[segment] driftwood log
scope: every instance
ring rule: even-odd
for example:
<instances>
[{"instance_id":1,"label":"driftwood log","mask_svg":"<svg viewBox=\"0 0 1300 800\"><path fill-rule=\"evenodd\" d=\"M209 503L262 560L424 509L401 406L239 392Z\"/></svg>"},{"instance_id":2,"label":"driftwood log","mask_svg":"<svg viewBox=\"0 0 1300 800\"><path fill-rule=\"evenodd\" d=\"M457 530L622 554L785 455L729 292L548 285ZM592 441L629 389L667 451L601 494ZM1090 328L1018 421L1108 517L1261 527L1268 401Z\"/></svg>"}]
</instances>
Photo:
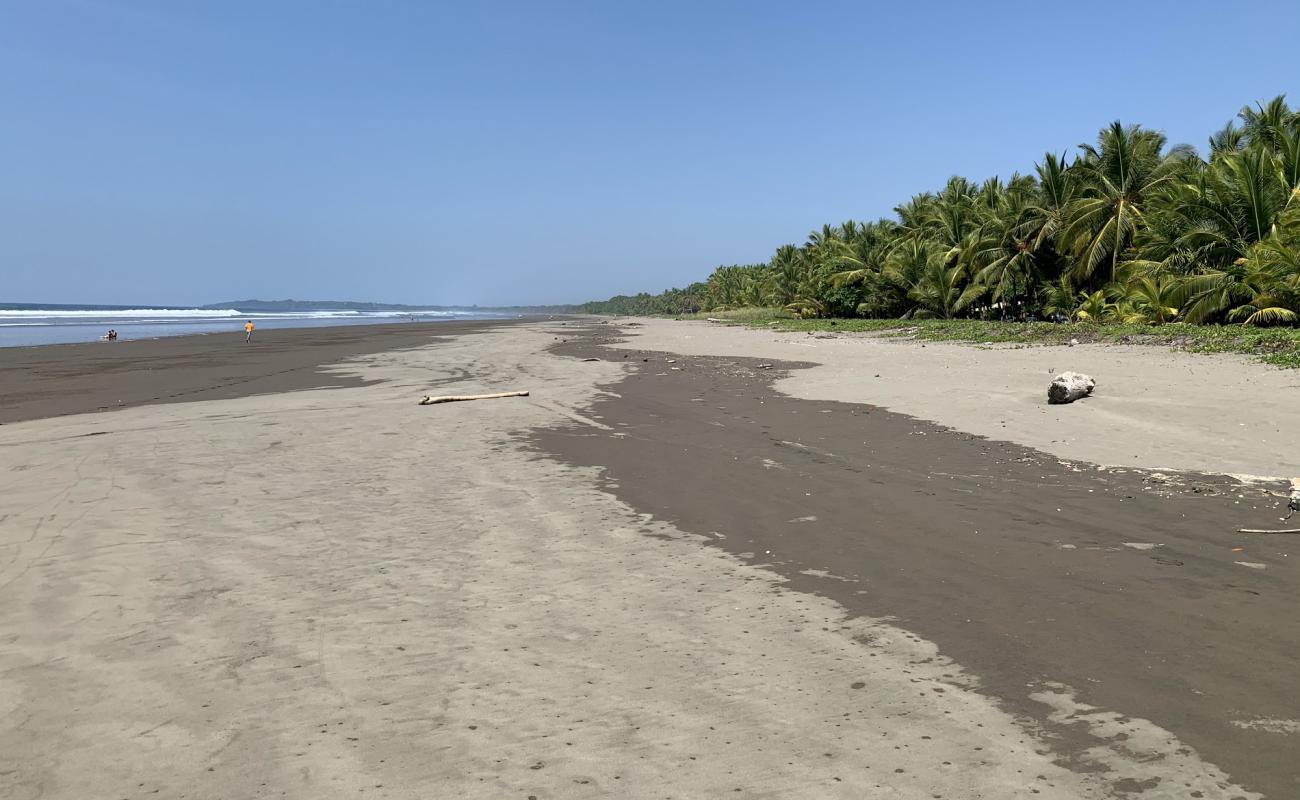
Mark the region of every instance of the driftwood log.
<instances>
[{"instance_id":1,"label":"driftwood log","mask_svg":"<svg viewBox=\"0 0 1300 800\"><path fill-rule=\"evenodd\" d=\"M1048 404L1066 404L1090 395L1095 387L1096 383L1094 379L1081 373L1071 372L1064 372L1054 378L1048 388Z\"/></svg>"},{"instance_id":2,"label":"driftwood log","mask_svg":"<svg viewBox=\"0 0 1300 800\"><path fill-rule=\"evenodd\" d=\"M529 396L529 391L514 391L510 392L471 395L426 396L418 404L427 405L444 403L515 397L524 397Z\"/></svg>"}]
</instances>

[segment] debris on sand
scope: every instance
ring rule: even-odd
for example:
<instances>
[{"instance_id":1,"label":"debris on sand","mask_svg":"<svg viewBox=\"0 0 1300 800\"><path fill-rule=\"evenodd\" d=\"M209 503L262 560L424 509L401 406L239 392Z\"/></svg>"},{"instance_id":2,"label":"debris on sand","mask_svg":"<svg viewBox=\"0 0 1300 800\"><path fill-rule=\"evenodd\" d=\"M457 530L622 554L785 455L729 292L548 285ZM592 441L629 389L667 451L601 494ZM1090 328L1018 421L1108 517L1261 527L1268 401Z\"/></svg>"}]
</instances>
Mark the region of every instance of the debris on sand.
<instances>
[{"instance_id":1,"label":"debris on sand","mask_svg":"<svg viewBox=\"0 0 1300 800\"><path fill-rule=\"evenodd\" d=\"M426 405L457 402L515 397L529 397L529 391L514 391L508 392L472 395L460 395L426 396L418 403L421 405Z\"/></svg>"},{"instance_id":2,"label":"debris on sand","mask_svg":"<svg viewBox=\"0 0 1300 800\"><path fill-rule=\"evenodd\" d=\"M1087 375L1071 371L1061 373L1054 378L1049 386L1048 393L1048 404L1067 404L1090 395L1094 389L1096 384L1095 380Z\"/></svg>"},{"instance_id":3,"label":"debris on sand","mask_svg":"<svg viewBox=\"0 0 1300 800\"><path fill-rule=\"evenodd\" d=\"M1300 511L1300 479L1293 479L1292 484L1293 488L1288 499L1288 512L1286 516L1279 519L1284 522L1288 520L1298 511ZM1269 534L1300 534L1300 528L1272 530L1260 529L1244 529L1238 529L1238 532L1248 533Z\"/></svg>"}]
</instances>

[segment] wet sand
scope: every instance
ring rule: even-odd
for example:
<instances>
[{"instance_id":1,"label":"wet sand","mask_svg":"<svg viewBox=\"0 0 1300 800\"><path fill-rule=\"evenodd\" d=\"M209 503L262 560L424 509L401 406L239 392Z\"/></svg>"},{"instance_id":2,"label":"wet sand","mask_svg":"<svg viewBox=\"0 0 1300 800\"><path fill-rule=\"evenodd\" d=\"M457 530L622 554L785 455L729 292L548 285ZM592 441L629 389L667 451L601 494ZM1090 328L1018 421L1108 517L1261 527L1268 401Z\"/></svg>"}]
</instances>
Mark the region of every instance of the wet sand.
<instances>
[{"instance_id":1,"label":"wet sand","mask_svg":"<svg viewBox=\"0 0 1300 800\"><path fill-rule=\"evenodd\" d=\"M29 419L112 410L145 404L224 399L329 386L357 386L364 380L352 375L332 375L319 368L361 355L427 344L438 336L458 335L513 321L448 321L444 322L256 330L253 341L245 343L243 333L192 335L145 340L0 348L0 424Z\"/></svg>"},{"instance_id":2,"label":"wet sand","mask_svg":"<svg viewBox=\"0 0 1300 800\"><path fill-rule=\"evenodd\" d=\"M1105 469L943 427L867 405L795 399L772 390L813 366L728 357L692 357L635 349L641 339L601 335L559 346L558 353L630 363L634 371L594 405L593 414L617 423L618 437L596 437L572 425L537 434L539 450L600 471L610 491L630 506L705 537L714 545L782 575L791 587L832 599L853 615L887 619L939 645L942 652L978 676L981 688L1049 733L1059 754L1079 770L1104 769L1116 733L1126 727L1104 713L1148 719L1255 789L1274 797L1300 796L1300 775L1290 757L1300 740L1258 721L1299 719L1300 622L1292 612L1300 583L1300 548L1285 538L1235 533L1237 527L1277 527L1286 501L1258 490L1283 493L1285 484L1248 488L1222 476ZM1104 710L1096 720L1080 716L1081 703ZM1159 760L1176 760L1179 745L1159 749ZM1140 740L1139 723L1123 738Z\"/></svg>"},{"instance_id":3,"label":"wet sand","mask_svg":"<svg viewBox=\"0 0 1300 800\"><path fill-rule=\"evenodd\" d=\"M1240 798L1296 797L1300 644L1293 604L1299 577L1289 537L1249 537L1232 529L1276 524L1278 499L1220 477L1104 470L861 404L791 398L774 389L820 367L640 351L613 326L557 323L494 327L396 326L417 338L358 341L332 365L310 345L244 370L224 357L158 359L134 408L32 419L65 389L91 390L119 374L44 348L23 420L0 426L0 723L0 795L26 797L567 797ZM529 398L420 407L414 401L433 388L460 393L531 389Z\"/></svg>"}]
</instances>

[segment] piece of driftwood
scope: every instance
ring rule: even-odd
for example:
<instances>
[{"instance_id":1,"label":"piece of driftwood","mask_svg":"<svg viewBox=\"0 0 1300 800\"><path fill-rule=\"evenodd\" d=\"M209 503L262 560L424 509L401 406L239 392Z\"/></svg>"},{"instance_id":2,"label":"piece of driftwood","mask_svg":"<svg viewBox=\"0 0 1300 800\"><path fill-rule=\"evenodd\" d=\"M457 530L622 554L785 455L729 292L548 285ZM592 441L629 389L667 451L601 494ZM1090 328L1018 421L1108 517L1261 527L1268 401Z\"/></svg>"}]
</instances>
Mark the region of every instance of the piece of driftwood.
<instances>
[{"instance_id":1,"label":"piece of driftwood","mask_svg":"<svg viewBox=\"0 0 1300 800\"><path fill-rule=\"evenodd\" d=\"M418 404L426 405L455 402L530 396L528 391L514 391L510 392L471 395L426 396Z\"/></svg>"},{"instance_id":2,"label":"piece of driftwood","mask_svg":"<svg viewBox=\"0 0 1300 800\"><path fill-rule=\"evenodd\" d=\"M1095 380L1089 376L1076 372L1068 371L1054 377L1048 389L1048 404L1068 404L1091 394L1096 384Z\"/></svg>"},{"instance_id":3,"label":"piece of driftwood","mask_svg":"<svg viewBox=\"0 0 1300 800\"><path fill-rule=\"evenodd\" d=\"M1246 533L1269 534L1300 534L1300 528L1294 529L1282 529L1278 530L1256 529L1238 529L1238 532Z\"/></svg>"}]
</instances>

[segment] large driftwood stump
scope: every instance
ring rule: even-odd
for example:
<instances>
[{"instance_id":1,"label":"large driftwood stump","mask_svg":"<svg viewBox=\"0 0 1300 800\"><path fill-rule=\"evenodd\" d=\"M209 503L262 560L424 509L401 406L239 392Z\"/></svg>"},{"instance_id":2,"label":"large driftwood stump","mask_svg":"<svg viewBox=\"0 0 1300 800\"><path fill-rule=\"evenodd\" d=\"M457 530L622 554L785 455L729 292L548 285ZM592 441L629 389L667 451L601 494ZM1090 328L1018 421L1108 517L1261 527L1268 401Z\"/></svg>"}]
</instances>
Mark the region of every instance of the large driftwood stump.
<instances>
[{"instance_id":1,"label":"large driftwood stump","mask_svg":"<svg viewBox=\"0 0 1300 800\"><path fill-rule=\"evenodd\" d=\"M1048 404L1067 404L1091 394L1096 384L1095 380L1089 376L1074 372L1064 372L1053 379L1048 389Z\"/></svg>"}]
</instances>

